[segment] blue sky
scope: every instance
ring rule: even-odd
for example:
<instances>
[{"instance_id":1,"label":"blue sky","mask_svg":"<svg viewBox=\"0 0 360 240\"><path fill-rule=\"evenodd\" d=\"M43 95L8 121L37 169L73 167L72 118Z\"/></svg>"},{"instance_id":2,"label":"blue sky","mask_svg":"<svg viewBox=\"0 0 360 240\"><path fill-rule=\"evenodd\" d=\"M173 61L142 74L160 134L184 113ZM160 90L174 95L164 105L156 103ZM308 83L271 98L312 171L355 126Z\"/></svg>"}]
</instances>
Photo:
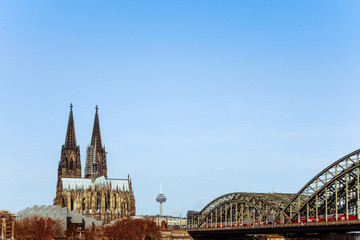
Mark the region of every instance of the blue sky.
<instances>
[{"instance_id":1,"label":"blue sky","mask_svg":"<svg viewBox=\"0 0 360 240\"><path fill-rule=\"evenodd\" d=\"M0 127L0 168L0 208L15 212L32 205L51 204L55 195L58 163L65 138L70 103L74 104L74 116L77 141L80 146L83 167L85 162L85 149L90 142L96 103L98 103L102 138L108 153L108 176L114 178L126 178L130 173L135 193L137 214L156 214L160 210L155 198L159 192L160 176L164 179L163 190L168 199L164 206L164 213L177 216L186 214L189 209L199 210L216 197L231 192L296 192L317 173L336 160L358 148L360 143L360 121L358 93L360 85L360 32L359 1L256 1L204 1L74 1L0 1L0 100L1 104Z\"/></svg>"}]
</instances>

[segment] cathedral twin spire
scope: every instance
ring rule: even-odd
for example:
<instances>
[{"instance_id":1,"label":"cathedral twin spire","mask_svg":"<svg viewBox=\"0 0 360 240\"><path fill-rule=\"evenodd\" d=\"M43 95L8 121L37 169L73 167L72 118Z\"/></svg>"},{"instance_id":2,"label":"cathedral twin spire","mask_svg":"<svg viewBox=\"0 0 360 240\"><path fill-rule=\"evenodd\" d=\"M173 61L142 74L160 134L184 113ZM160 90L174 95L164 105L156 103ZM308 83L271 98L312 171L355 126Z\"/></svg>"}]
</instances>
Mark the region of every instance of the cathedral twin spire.
<instances>
[{"instance_id":1,"label":"cathedral twin spire","mask_svg":"<svg viewBox=\"0 0 360 240\"><path fill-rule=\"evenodd\" d=\"M64 177L76 178L81 177L81 172L80 153L79 148L76 144L75 130L73 116L73 106L74 105L70 104L70 110L67 131L65 143L62 148L61 159L59 165L59 176ZM94 179L101 176L107 177L106 154L105 148L102 146L100 128L98 112L98 106L96 106L96 110L92 135L91 142L87 149L87 155L85 167L85 178L90 178Z\"/></svg>"}]
</instances>

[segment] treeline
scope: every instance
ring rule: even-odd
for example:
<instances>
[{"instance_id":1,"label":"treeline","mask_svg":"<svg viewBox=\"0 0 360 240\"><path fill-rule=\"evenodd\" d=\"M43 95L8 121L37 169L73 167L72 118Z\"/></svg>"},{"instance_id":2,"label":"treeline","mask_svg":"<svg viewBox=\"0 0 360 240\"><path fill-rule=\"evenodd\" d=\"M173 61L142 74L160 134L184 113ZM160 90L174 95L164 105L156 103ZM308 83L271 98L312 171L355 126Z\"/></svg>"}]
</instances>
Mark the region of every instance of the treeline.
<instances>
[{"instance_id":1,"label":"treeline","mask_svg":"<svg viewBox=\"0 0 360 240\"><path fill-rule=\"evenodd\" d=\"M111 225L105 226L103 230L104 237L110 240L145 240L156 239L160 238L160 232L159 228L153 220L149 219L141 220L143 219L123 219L125 220L120 220Z\"/></svg>"},{"instance_id":2,"label":"treeline","mask_svg":"<svg viewBox=\"0 0 360 240\"><path fill-rule=\"evenodd\" d=\"M27 239L42 240L61 239L66 238L64 230L63 232L62 222L58 220L54 220L50 218L45 219L35 216L31 218L25 218L21 221L15 221L15 227L14 231L15 239Z\"/></svg>"},{"instance_id":3,"label":"treeline","mask_svg":"<svg viewBox=\"0 0 360 240\"><path fill-rule=\"evenodd\" d=\"M59 220L54 220L50 218L45 219L35 216L31 218L26 218L20 221L15 221L15 230L14 228L15 239L45 240L49 240L56 239L54 240L67 239L76 239L95 240L99 239L118 240L152 240L160 238L160 229L152 219L127 219L119 220L112 224L108 224L97 228L82 230L78 230L75 225L68 224L66 232L65 230L64 223Z\"/></svg>"}]
</instances>

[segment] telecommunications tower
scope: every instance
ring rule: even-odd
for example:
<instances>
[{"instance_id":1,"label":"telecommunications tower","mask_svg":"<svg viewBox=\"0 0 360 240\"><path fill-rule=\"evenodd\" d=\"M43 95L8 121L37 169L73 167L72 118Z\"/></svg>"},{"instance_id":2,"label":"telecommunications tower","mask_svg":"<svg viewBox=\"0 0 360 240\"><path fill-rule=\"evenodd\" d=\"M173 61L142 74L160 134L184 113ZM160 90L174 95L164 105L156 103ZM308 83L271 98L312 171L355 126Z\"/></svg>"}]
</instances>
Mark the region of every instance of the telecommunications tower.
<instances>
[{"instance_id":1,"label":"telecommunications tower","mask_svg":"<svg viewBox=\"0 0 360 240\"><path fill-rule=\"evenodd\" d=\"M165 196L162 192L162 179L161 177L160 191L159 195L156 197L156 201L160 203L160 217L162 217L162 205L165 201L166 203L167 198Z\"/></svg>"}]
</instances>

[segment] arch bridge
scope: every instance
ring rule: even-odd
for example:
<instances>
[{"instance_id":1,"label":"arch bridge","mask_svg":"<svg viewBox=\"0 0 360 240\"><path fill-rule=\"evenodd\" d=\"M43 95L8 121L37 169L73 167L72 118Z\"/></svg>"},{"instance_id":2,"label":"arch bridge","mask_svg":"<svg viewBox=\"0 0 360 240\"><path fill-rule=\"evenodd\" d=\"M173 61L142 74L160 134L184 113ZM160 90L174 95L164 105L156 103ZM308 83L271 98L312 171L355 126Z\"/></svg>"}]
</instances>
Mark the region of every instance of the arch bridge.
<instances>
[{"instance_id":1,"label":"arch bridge","mask_svg":"<svg viewBox=\"0 0 360 240\"><path fill-rule=\"evenodd\" d=\"M313 222L319 222L360 220L359 210L360 196L359 197L360 175L360 149L347 155L333 163L327 167L315 176L296 193L292 194L272 193L245 193L239 192L226 194L215 199L203 208L196 216L189 220L189 228L236 228L248 226L254 226L284 224L301 224Z\"/></svg>"}]
</instances>

